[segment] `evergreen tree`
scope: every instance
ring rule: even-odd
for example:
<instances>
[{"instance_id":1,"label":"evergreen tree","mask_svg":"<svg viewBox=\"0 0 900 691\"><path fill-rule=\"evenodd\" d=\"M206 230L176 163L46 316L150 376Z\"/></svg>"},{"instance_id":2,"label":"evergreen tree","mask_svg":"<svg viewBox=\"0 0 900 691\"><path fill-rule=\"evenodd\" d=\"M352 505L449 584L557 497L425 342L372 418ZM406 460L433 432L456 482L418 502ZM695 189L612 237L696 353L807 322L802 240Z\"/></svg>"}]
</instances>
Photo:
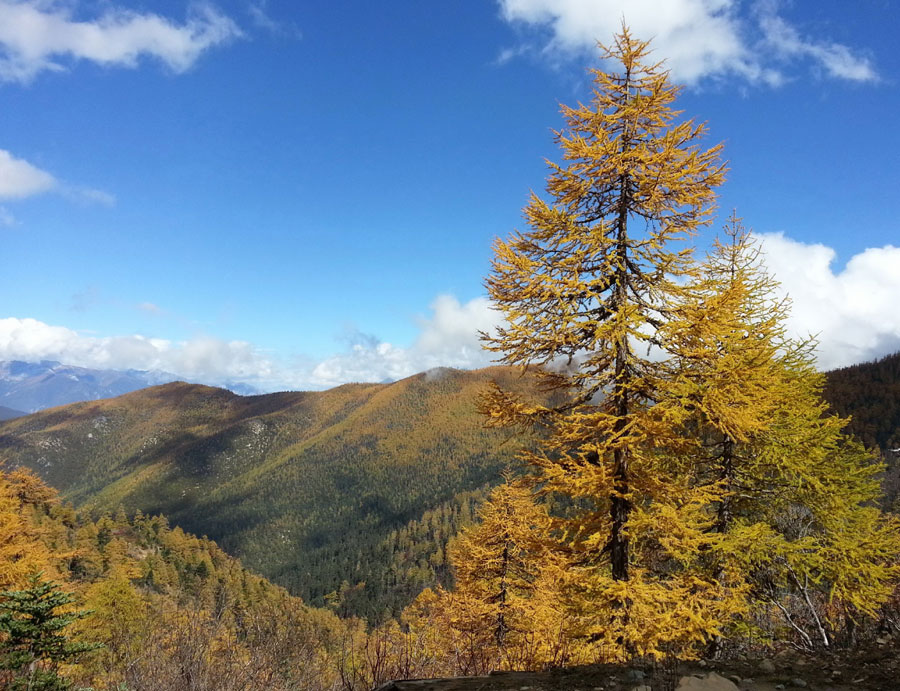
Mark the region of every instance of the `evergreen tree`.
<instances>
[{"instance_id":1,"label":"evergreen tree","mask_svg":"<svg viewBox=\"0 0 900 691\"><path fill-rule=\"evenodd\" d=\"M75 597L60 590L57 583L44 580L40 572L29 578L28 587L22 590L0 592L0 669L12 672L9 688L33 691L52 691L70 689L72 684L57 675L58 665L63 662L70 662L98 646L93 644L71 641L63 631L74 622L88 615L87 611L67 611L67 606L74 601Z\"/></svg>"}]
</instances>

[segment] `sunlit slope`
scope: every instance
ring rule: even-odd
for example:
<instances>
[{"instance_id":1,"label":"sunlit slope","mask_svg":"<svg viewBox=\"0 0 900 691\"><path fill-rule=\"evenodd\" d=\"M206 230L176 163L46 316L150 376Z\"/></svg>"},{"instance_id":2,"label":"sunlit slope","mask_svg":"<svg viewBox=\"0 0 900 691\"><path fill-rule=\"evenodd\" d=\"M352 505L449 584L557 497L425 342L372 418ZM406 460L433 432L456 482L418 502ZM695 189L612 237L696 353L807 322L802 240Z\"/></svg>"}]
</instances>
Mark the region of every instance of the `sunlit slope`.
<instances>
[{"instance_id":1,"label":"sunlit slope","mask_svg":"<svg viewBox=\"0 0 900 691\"><path fill-rule=\"evenodd\" d=\"M494 377L513 390L530 384L505 367L476 371L437 370L390 384L352 384L321 392L280 393L243 398L221 389L177 383L154 387L112 399L59 407L0 425L0 458L7 466L28 465L77 504L166 514L173 523L195 533L208 535L250 567L314 601L347 579L354 583L379 570L369 562L389 533L463 493L494 482L519 445L506 432L486 429L475 407L476 396Z\"/></svg>"}]
</instances>

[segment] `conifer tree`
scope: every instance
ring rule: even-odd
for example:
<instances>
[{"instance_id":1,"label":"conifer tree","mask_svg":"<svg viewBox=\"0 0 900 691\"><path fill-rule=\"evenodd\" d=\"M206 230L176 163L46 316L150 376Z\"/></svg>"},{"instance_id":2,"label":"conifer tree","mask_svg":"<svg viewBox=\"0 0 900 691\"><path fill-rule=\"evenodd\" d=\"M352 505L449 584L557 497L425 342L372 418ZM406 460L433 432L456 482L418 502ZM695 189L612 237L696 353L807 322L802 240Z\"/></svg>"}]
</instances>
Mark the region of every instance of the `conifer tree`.
<instances>
[{"instance_id":1,"label":"conifer tree","mask_svg":"<svg viewBox=\"0 0 900 691\"><path fill-rule=\"evenodd\" d=\"M456 608L455 625L469 630L487 646L496 649L501 667L532 667L555 661L556 648L565 627L565 614L559 589L564 563L548 549L547 540L550 520L545 506L535 502L532 491L521 482L507 477L506 481L494 490L479 511L480 522L464 530L451 545L450 554L456 581L451 608Z\"/></svg>"},{"instance_id":2,"label":"conifer tree","mask_svg":"<svg viewBox=\"0 0 900 691\"><path fill-rule=\"evenodd\" d=\"M91 616L74 623L72 629L76 634L100 643L103 647L89 662L88 667L100 675L104 675L107 681L122 681L117 677L140 657L150 626L147 603L131 584L131 574L126 567L116 566L103 578L93 583L84 593L84 605L92 612Z\"/></svg>"},{"instance_id":3,"label":"conifer tree","mask_svg":"<svg viewBox=\"0 0 900 691\"><path fill-rule=\"evenodd\" d=\"M51 553L40 539L39 535L23 510L30 508L23 506L21 494L16 484L9 482L6 475L0 471L0 588L18 587L25 584L29 575L39 570L52 570Z\"/></svg>"},{"instance_id":4,"label":"conifer tree","mask_svg":"<svg viewBox=\"0 0 900 691\"><path fill-rule=\"evenodd\" d=\"M523 454L545 492L562 495L572 510L556 529L574 558L573 599L583 616L585 637L633 651L653 652L674 637L701 638L715 626L715 616L701 607L714 584L692 585L682 566L706 539L708 494L660 462L658 449L677 444L670 425L649 414L667 381L669 365L648 351L661 345L659 330L694 272L684 240L711 219L715 188L724 178L717 145L705 151L698 146L706 127L691 121L676 122L679 113L671 108L678 92L660 65L647 62L649 44L636 40L624 28L604 57L622 63L620 75L593 69L594 89L591 104L561 108L568 127L557 134L565 163L552 164L547 184L550 203L533 194L524 212L530 230L496 242L488 290L505 324L484 341L508 365L535 365L544 387L555 392L555 406L541 405L496 388L484 397L482 407L493 424L532 427L544 433L538 449ZM665 559L681 564L676 568L654 569ZM630 612L642 611L658 621L642 621Z\"/></svg>"},{"instance_id":5,"label":"conifer tree","mask_svg":"<svg viewBox=\"0 0 900 691\"><path fill-rule=\"evenodd\" d=\"M71 641L63 630L79 619L87 616L88 611L66 611L67 606L74 601L74 596L60 590L56 582L43 580L41 572L29 578L28 587L22 590L0 592L0 669L11 671L14 675L9 688L48 691L53 691L71 688L71 684L57 675L58 663L72 661L98 646L91 644Z\"/></svg>"},{"instance_id":6,"label":"conifer tree","mask_svg":"<svg viewBox=\"0 0 900 691\"><path fill-rule=\"evenodd\" d=\"M777 283L765 272L760 251L734 214L726 228L727 242L718 241L700 268L700 278L691 285L663 329L673 371L665 397L653 412L668 421L685 439L679 450L669 449L669 460L692 474L694 483L710 487L716 537L704 556L710 560L711 575L722 587L745 593L753 612L769 605L781 613L807 646L830 644L829 623L823 604L844 617L871 612L888 597L898 576L897 564L900 542L896 521L883 517L873 505L878 496L877 475L882 469L866 451L842 432L848 421L831 414L821 396L825 377L815 370L814 341L790 339L785 332L790 302L777 297Z\"/></svg>"}]
</instances>

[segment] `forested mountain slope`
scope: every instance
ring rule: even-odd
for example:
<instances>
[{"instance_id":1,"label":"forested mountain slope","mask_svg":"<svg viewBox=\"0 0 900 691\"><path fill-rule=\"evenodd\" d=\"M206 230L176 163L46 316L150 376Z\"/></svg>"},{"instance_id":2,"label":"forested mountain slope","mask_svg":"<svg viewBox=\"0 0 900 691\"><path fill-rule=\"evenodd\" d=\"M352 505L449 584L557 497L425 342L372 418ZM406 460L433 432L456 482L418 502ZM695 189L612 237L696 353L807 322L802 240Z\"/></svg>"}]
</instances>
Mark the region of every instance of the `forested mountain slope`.
<instances>
[{"instance_id":1,"label":"forested mountain slope","mask_svg":"<svg viewBox=\"0 0 900 691\"><path fill-rule=\"evenodd\" d=\"M170 525L165 517L137 514L129 519L122 511L92 517L59 501L55 492L27 471L0 472L0 606L0 688L59 689L79 688L172 691L193 687L224 691L286 691L300 688L321 691L338 688L344 649L351 641L364 640L360 621L341 621L331 612L306 606L301 600L247 570L208 539L196 537ZM36 595L35 585L66 594L72 605L58 604L52 620L33 604L54 598ZM31 629L12 627L12 622L24 620L53 631L54 645L49 645ZM62 652L74 644L87 644L87 649L71 658ZM28 589L25 608L15 607L14 595ZM82 610L66 624L65 612ZM61 673L74 687L55 679ZM28 645L34 638L44 645ZM47 683L48 672L56 683Z\"/></svg>"},{"instance_id":2,"label":"forested mountain slope","mask_svg":"<svg viewBox=\"0 0 900 691\"><path fill-rule=\"evenodd\" d=\"M324 604L326 594L341 614L361 614L377 620L396 613L425 587L447 578L446 543L459 527L471 521L475 508L513 456L520 441L486 428L475 409L475 397L495 377L508 389L532 385L505 367L469 372L445 370L423 374L392 384L353 384L322 392L281 393L242 398L222 389L177 383L154 387L109 400L75 404L0 423L0 461L8 467L30 466L77 505L166 514L176 526L210 537L249 566L316 604ZM897 416L900 354L828 373L827 396L839 413L854 416L850 428L866 442L884 448L891 470L886 480L889 504L897 501L897 460L888 443L900 439Z\"/></svg>"},{"instance_id":3,"label":"forested mountain slope","mask_svg":"<svg viewBox=\"0 0 900 691\"><path fill-rule=\"evenodd\" d=\"M350 384L323 392L300 392L241 397L220 389L174 382L107 400L73 404L2 423L0 427L0 461L8 468L31 467L75 505L163 514L186 531L207 535L250 567L316 604L345 581L344 606L350 611L378 617L405 604L441 567L440 547L461 522L469 520L478 489L496 482L503 467L513 458L518 442L508 440L508 433L486 429L476 410L476 396L495 377L507 388L528 387L529 381L502 367L470 372L440 369L391 384ZM437 554L418 554L407 537L411 531L426 536ZM426 525L413 524L430 511L434 513Z\"/></svg>"},{"instance_id":4,"label":"forested mountain slope","mask_svg":"<svg viewBox=\"0 0 900 691\"><path fill-rule=\"evenodd\" d=\"M826 397L838 414L851 416L849 430L867 446L881 452L888 468L883 483L886 506L900 513L900 352L877 360L831 371L827 374Z\"/></svg>"},{"instance_id":5,"label":"forested mountain slope","mask_svg":"<svg viewBox=\"0 0 900 691\"><path fill-rule=\"evenodd\" d=\"M895 353L877 361L859 364L831 371L827 375L826 397L837 412L843 415L853 415L849 430L869 447L878 447L884 450L897 449L900 445L900 353Z\"/></svg>"}]
</instances>

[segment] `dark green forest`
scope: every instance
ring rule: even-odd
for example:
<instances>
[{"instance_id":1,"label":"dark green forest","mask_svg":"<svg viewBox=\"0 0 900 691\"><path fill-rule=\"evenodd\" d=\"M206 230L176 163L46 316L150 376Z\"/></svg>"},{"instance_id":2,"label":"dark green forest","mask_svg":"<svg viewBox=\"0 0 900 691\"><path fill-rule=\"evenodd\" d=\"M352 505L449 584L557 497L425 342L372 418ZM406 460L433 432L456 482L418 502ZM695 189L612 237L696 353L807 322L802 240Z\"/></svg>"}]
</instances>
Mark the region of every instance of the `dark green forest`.
<instances>
[{"instance_id":1,"label":"dark green forest","mask_svg":"<svg viewBox=\"0 0 900 691\"><path fill-rule=\"evenodd\" d=\"M875 361L838 369L828 372L825 396L835 411L841 415L852 417L847 429L870 449L877 449L884 459L887 469L883 483L886 505L896 512L900 512L900 352Z\"/></svg>"}]
</instances>

